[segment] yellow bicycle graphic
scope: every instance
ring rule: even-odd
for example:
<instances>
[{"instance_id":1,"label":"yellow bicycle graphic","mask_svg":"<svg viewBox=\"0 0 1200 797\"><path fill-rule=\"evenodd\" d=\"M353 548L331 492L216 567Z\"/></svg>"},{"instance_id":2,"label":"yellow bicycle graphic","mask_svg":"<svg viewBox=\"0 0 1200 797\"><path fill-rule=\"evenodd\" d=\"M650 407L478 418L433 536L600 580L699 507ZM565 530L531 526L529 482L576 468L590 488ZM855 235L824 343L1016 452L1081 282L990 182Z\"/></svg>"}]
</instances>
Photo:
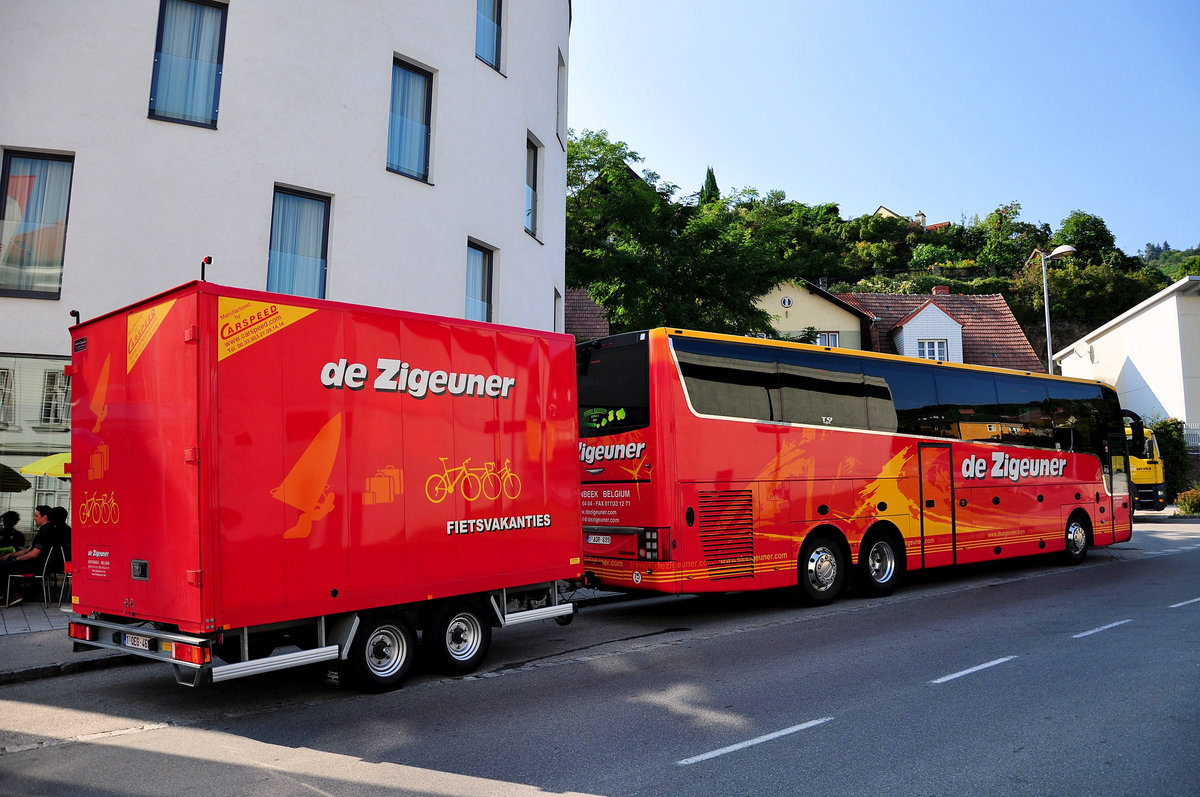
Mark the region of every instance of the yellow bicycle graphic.
<instances>
[{"instance_id":1,"label":"yellow bicycle graphic","mask_svg":"<svg viewBox=\"0 0 1200 797\"><path fill-rule=\"evenodd\" d=\"M116 501L114 492L107 493L91 493L89 497L80 504L77 511L79 523L102 525L115 524L119 522L120 514L119 506Z\"/></svg>"},{"instance_id":2,"label":"yellow bicycle graphic","mask_svg":"<svg viewBox=\"0 0 1200 797\"><path fill-rule=\"evenodd\" d=\"M465 500L470 501L477 500L481 495L488 500L497 500L501 494L511 499L517 498L521 491L521 480L511 468L511 460L506 459L502 468L496 469L496 462L489 462L478 468L469 468L470 457L465 458L461 464L453 468L447 468L447 457L439 457L444 472L432 474L425 483L425 490L430 502L439 503L458 489Z\"/></svg>"},{"instance_id":3,"label":"yellow bicycle graphic","mask_svg":"<svg viewBox=\"0 0 1200 797\"><path fill-rule=\"evenodd\" d=\"M480 476L483 495L490 500L496 500L502 492L508 499L516 499L521 493L521 482L519 476L511 470L511 459L505 459L503 468L496 470L494 462L486 463Z\"/></svg>"}]
</instances>

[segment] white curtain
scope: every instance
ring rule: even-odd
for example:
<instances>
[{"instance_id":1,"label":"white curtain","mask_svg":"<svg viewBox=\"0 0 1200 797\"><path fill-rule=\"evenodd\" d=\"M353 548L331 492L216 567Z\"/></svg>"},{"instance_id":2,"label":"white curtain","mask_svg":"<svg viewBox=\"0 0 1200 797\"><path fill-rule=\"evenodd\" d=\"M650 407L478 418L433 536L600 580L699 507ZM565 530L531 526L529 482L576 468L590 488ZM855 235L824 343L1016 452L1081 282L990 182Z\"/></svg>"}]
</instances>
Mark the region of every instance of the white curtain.
<instances>
[{"instance_id":1,"label":"white curtain","mask_svg":"<svg viewBox=\"0 0 1200 797\"><path fill-rule=\"evenodd\" d=\"M329 205L325 200L278 191L275 195L268 268L267 291L318 298L324 298L326 265L325 250L326 217Z\"/></svg>"},{"instance_id":2,"label":"white curtain","mask_svg":"<svg viewBox=\"0 0 1200 797\"><path fill-rule=\"evenodd\" d=\"M407 175L424 179L427 175L428 131L426 107L429 77L395 63L393 71L393 78L388 148L388 167Z\"/></svg>"},{"instance_id":3,"label":"white curtain","mask_svg":"<svg viewBox=\"0 0 1200 797\"><path fill-rule=\"evenodd\" d=\"M15 156L9 158L9 171L5 187L3 225L0 234L0 289L57 293L60 287L64 252L67 213L73 166L72 161Z\"/></svg>"},{"instance_id":4,"label":"white curtain","mask_svg":"<svg viewBox=\"0 0 1200 797\"><path fill-rule=\"evenodd\" d=\"M181 0L164 0L164 17L161 48L156 57L151 106L155 115L206 124L215 123L221 65L218 61L223 13L223 9Z\"/></svg>"}]
</instances>

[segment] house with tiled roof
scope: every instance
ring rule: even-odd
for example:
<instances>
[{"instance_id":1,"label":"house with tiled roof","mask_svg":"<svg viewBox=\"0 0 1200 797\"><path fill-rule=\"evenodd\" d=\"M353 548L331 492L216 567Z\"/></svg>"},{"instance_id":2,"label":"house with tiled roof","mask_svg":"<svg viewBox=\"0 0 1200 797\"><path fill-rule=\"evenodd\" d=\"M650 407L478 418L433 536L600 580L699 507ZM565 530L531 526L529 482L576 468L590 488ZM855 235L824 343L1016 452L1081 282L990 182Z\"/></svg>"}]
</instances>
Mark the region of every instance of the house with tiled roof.
<instances>
[{"instance_id":1,"label":"house with tiled roof","mask_svg":"<svg viewBox=\"0 0 1200 797\"><path fill-rule=\"evenodd\" d=\"M862 348L879 352L1035 372L1045 372L1046 368L1039 359L1002 296L998 294L980 295L953 295L946 286L936 286L932 295L905 295L860 293L836 294L837 298L864 311L870 319Z\"/></svg>"},{"instance_id":2,"label":"house with tiled roof","mask_svg":"<svg viewBox=\"0 0 1200 797\"><path fill-rule=\"evenodd\" d=\"M863 349L863 334L871 317L862 309L847 302L802 278L782 283L770 292L757 300L756 306L772 315L772 325L785 338L797 337L811 327L818 330L817 345L856 349Z\"/></svg>"},{"instance_id":3,"label":"house with tiled roof","mask_svg":"<svg viewBox=\"0 0 1200 797\"><path fill-rule=\"evenodd\" d=\"M586 288L567 288L564 304L564 328L567 333L575 335L577 340L585 341L610 335L610 326L605 309L591 299Z\"/></svg>"}]
</instances>

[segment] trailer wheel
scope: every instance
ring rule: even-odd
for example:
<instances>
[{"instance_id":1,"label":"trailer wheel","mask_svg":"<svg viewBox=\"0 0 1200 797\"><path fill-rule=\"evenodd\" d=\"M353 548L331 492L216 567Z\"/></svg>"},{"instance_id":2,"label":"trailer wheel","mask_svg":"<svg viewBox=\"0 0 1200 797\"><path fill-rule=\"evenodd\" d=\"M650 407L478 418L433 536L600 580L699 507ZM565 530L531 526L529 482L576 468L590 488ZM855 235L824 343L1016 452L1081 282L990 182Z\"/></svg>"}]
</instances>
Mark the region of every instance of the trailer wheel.
<instances>
[{"instance_id":1,"label":"trailer wheel","mask_svg":"<svg viewBox=\"0 0 1200 797\"><path fill-rule=\"evenodd\" d=\"M809 536L801 549L798 565L798 579L803 597L810 603L825 604L832 602L840 593L846 579L846 558L843 549L833 537L825 533L818 533Z\"/></svg>"},{"instance_id":2,"label":"trailer wheel","mask_svg":"<svg viewBox=\"0 0 1200 797\"><path fill-rule=\"evenodd\" d=\"M440 669L454 675L466 674L475 670L481 665L489 650L491 638L491 627L482 609L473 600L448 603L435 617L425 636L430 654Z\"/></svg>"},{"instance_id":3,"label":"trailer wheel","mask_svg":"<svg viewBox=\"0 0 1200 797\"><path fill-rule=\"evenodd\" d=\"M350 679L357 687L366 691L379 692L397 688L402 684L410 671L416 647L415 633L407 620L398 613L384 612L362 616L360 626L349 649L346 664Z\"/></svg>"},{"instance_id":4,"label":"trailer wheel","mask_svg":"<svg viewBox=\"0 0 1200 797\"><path fill-rule=\"evenodd\" d=\"M1089 532L1086 520L1074 514L1068 521L1065 532L1065 549L1063 553L1063 562L1068 565L1077 565L1085 559L1089 544Z\"/></svg>"}]
</instances>

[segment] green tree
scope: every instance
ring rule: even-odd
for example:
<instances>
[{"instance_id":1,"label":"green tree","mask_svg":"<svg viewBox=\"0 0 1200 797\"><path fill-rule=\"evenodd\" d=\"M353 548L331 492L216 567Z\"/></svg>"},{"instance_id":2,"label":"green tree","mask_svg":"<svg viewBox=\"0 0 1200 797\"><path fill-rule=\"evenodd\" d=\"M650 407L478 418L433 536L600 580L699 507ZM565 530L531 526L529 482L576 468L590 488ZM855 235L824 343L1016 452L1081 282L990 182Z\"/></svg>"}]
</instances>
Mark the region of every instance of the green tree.
<instances>
[{"instance_id":1,"label":"green tree","mask_svg":"<svg viewBox=\"0 0 1200 797\"><path fill-rule=\"evenodd\" d=\"M770 314L756 307L754 301L788 277L788 265L777 255L776 226L760 235L750 235L742 217L732 206L734 198L695 206L672 201L675 186L659 185L651 172L639 177L627 163L641 160L624 142L610 142L605 132L584 131L580 136L571 135L568 150L567 252L566 261L568 285L585 287L593 299L606 308L614 332L666 325L721 332L774 334Z\"/></svg>"},{"instance_id":2,"label":"green tree","mask_svg":"<svg viewBox=\"0 0 1200 797\"><path fill-rule=\"evenodd\" d=\"M1051 245L1069 244L1077 250L1074 257L1086 263L1100 262L1105 254L1116 250L1115 239L1102 218L1077 209L1063 220L1051 240Z\"/></svg>"},{"instance_id":3,"label":"green tree","mask_svg":"<svg viewBox=\"0 0 1200 797\"><path fill-rule=\"evenodd\" d=\"M1156 437L1164 469L1164 486L1168 503L1173 503L1180 492L1188 489L1188 472L1190 464L1183 422L1172 417L1149 424Z\"/></svg>"},{"instance_id":4,"label":"green tree","mask_svg":"<svg viewBox=\"0 0 1200 797\"><path fill-rule=\"evenodd\" d=\"M704 183L698 195L698 203L703 205L718 201L722 198L718 187L713 169L709 165L706 175Z\"/></svg>"}]
</instances>

